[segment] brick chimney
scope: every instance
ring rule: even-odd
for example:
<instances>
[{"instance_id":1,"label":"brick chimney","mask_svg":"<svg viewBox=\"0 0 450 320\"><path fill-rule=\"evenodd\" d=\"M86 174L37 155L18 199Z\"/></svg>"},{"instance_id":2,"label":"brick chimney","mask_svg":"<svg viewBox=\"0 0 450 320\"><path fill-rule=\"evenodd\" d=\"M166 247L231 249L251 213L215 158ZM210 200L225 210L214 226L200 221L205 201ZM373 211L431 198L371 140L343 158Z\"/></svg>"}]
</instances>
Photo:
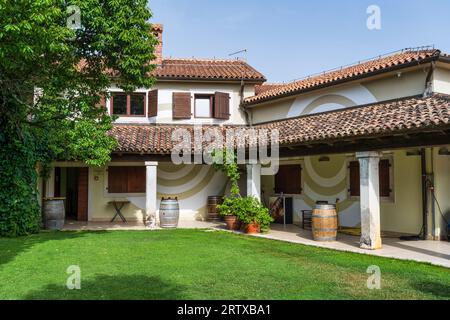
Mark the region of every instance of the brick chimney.
<instances>
[{"instance_id":1,"label":"brick chimney","mask_svg":"<svg viewBox=\"0 0 450 320\"><path fill-rule=\"evenodd\" d=\"M155 64L160 65L162 64L163 58L163 37L162 39L163 33L163 25L161 24L152 24L152 31L158 40L160 42L156 45L155 50L155 54L156 58L154 62Z\"/></svg>"}]
</instances>

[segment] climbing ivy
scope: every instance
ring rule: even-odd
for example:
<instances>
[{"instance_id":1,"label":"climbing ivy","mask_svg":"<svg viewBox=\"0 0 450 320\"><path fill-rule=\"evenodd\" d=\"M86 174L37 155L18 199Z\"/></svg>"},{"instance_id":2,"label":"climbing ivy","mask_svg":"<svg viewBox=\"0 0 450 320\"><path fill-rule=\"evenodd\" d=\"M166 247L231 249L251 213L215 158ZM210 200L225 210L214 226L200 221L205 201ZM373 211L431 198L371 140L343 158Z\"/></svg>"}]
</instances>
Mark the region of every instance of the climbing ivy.
<instances>
[{"instance_id":1,"label":"climbing ivy","mask_svg":"<svg viewBox=\"0 0 450 320\"><path fill-rule=\"evenodd\" d=\"M151 17L146 0L0 0L0 236L19 236L39 231L41 216L38 202L37 183L38 174L47 175L50 162L58 159L82 161L93 166L101 166L109 161L111 152L118 143L106 133L112 128L113 120L99 104L101 96L106 96L105 90L114 82L127 92L132 91L137 87L151 87L154 80L149 75L155 66L149 62L155 59L153 52L157 41L148 22ZM69 5L79 7L81 25L74 29L69 26L75 12L67 10Z\"/></svg>"},{"instance_id":2,"label":"climbing ivy","mask_svg":"<svg viewBox=\"0 0 450 320\"><path fill-rule=\"evenodd\" d=\"M215 170L224 172L230 180L231 184L231 190L230 188L231 197L240 197L240 191L239 187L238 182L240 178L240 174L239 167L237 163L237 156L235 151L227 149L217 149L212 152L213 166Z\"/></svg>"}]
</instances>

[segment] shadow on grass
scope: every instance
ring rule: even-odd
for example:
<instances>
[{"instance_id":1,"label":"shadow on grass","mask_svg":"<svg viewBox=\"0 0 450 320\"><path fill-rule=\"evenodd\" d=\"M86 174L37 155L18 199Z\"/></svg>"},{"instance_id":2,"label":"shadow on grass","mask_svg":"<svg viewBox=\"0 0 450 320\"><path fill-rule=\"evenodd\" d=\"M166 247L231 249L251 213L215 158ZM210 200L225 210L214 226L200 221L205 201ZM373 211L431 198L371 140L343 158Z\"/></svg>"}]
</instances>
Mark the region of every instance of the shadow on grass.
<instances>
[{"instance_id":1,"label":"shadow on grass","mask_svg":"<svg viewBox=\"0 0 450 320\"><path fill-rule=\"evenodd\" d=\"M81 289L77 290L68 290L65 284L59 285L49 285L39 290L30 293L23 299L30 300L166 300L189 299L183 293L186 289L182 286L173 284L163 280L158 277L148 277L144 275L111 276L103 275L98 275L92 280L85 280L81 279Z\"/></svg>"},{"instance_id":2,"label":"shadow on grass","mask_svg":"<svg viewBox=\"0 0 450 320\"><path fill-rule=\"evenodd\" d=\"M419 282L415 282L413 285L414 289L421 292L425 294L430 294L434 296L439 299L446 299L446 300L450 299L450 284L448 283L441 283L433 281L423 281Z\"/></svg>"},{"instance_id":3,"label":"shadow on grass","mask_svg":"<svg viewBox=\"0 0 450 320\"><path fill-rule=\"evenodd\" d=\"M33 246L50 241L56 241L72 239L82 237L87 233L79 232L55 232L43 231L42 233L36 234L14 238L0 238L0 265L5 264L12 260L17 256L24 252L30 250Z\"/></svg>"}]
</instances>

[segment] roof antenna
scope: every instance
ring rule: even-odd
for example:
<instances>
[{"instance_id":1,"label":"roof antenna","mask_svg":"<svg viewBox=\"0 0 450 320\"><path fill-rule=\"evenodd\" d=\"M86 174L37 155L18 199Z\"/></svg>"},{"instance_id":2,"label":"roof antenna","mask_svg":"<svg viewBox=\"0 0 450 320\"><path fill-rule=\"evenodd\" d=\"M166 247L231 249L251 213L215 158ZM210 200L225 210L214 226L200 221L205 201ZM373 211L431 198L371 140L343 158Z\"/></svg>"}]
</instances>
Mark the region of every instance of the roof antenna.
<instances>
[{"instance_id":1,"label":"roof antenna","mask_svg":"<svg viewBox=\"0 0 450 320\"><path fill-rule=\"evenodd\" d=\"M227 56L233 56L243 53L247 54L246 53L248 52L247 49L242 49L244 50L240 50L236 52L231 53Z\"/></svg>"}]
</instances>

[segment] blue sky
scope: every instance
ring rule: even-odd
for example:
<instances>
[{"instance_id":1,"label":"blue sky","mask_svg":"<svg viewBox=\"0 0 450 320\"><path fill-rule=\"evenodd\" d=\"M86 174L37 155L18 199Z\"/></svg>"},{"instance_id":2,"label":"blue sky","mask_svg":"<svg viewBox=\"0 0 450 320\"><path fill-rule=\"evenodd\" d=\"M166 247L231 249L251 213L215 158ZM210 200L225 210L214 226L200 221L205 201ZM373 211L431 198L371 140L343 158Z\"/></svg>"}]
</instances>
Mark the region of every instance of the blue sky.
<instances>
[{"instance_id":1,"label":"blue sky","mask_svg":"<svg viewBox=\"0 0 450 320\"><path fill-rule=\"evenodd\" d=\"M243 49L249 50L245 57L250 64L266 75L270 82L290 81L311 74L404 48L426 45L433 45L445 52L450 52L450 20L448 16L450 12L450 0L444 0L300 0L158 0L150 0L149 5L154 15L152 22L164 23L164 55L173 57L228 58L228 54ZM378 5L381 10L381 30L369 30L366 25L368 15L366 11L369 5Z\"/></svg>"}]
</instances>

